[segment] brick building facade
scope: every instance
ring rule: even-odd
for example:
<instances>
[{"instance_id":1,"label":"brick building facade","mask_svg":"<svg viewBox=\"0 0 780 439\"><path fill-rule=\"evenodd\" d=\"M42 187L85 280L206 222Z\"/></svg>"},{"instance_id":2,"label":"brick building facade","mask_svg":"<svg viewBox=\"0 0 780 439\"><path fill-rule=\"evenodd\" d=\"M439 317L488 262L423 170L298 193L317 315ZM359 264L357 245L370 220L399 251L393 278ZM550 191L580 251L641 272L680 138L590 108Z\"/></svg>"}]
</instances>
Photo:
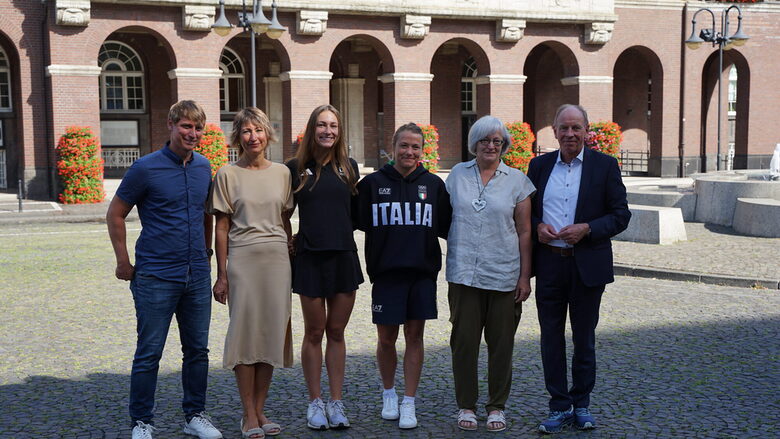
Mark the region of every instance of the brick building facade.
<instances>
[{"instance_id":1,"label":"brick building facade","mask_svg":"<svg viewBox=\"0 0 780 439\"><path fill-rule=\"evenodd\" d=\"M528 121L537 135L538 150L556 148L550 125L555 107L566 102L585 105L591 120L614 120L624 128L625 169L657 176L673 176L716 169L718 51L709 44L694 52L685 48L694 12L706 6L714 10L717 23L725 2L667 0L519 0L510 4L500 0L362 1L344 0L325 9L309 0L279 0L279 21L288 29L278 40L259 35L256 44L257 102L280 131L280 141L270 147L270 158L279 162L293 155L293 142L314 107L328 101L343 111L353 157L367 167L382 162L394 128L409 121L434 124L439 129L441 164L447 168L468 157L463 139L470 123L483 114L492 114L506 121ZM218 12L218 0L62 0L34 1L0 0L0 186L14 191L20 179L30 197L51 197L56 193L55 143L68 125L87 125L100 134L108 175L120 175L133 159L160 147L167 138L165 119L168 107L178 99L195 99L204 106L209 121L227 128L236 110L250 103L250 34L237 27L224 38L209 30ZM722 112L723 157L735 168L767 168L775 144L780 142L771 110L780 100L774 73L780 68L780 1L767 1L742 5L744 32L751 36L747 44L724 52ZM235 25L241 0L226 0L228 19ZM710 15L698 14L697 26L710 27ZM736 30L736 14L732 12L730 34Z\"/></svg>"}]
</instances>

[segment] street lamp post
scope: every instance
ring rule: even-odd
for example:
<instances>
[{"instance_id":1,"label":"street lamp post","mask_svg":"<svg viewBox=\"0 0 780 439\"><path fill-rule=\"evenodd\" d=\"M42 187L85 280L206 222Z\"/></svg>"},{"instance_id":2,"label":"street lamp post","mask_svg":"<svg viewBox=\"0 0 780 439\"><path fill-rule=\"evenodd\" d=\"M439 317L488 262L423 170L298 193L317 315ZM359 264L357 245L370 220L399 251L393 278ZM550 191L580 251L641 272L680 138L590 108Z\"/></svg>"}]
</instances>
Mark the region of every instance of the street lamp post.
<instances>
[{"instance_id":1,"label":"street lamp post","mask_svg":"<svg viewBox=\"0 0 780 439\"><path fill-rule=\"evenodd\" d=\"M238 25L243 28L243 31L250 31L251 51L251 99L253 108L257 106L256 77L256 62L255 35L265 33L270 39L277 39L287 30L278 22L276 0L273 0L272 7L272 18L270 21L263 15L261 0L253 0L253 12L247 12L246 0L242 0L242 11L238 13ZM225 13L225 0L220 0L218 16L212 28L219 36L227 36L232 30L233 26L228 20Z\"/></svg>"},{"instance_id":2,"label":"street lamp post","mask_svg":"<svg viewBox=\"0 0 780 439\"><path fill-rule=\"evenodd\" d=\"M717 156L716 169L720 171L721 165L721 130L722 98L722 85L723 51L731 49L734 46L741 46L745 44L749 38L747 35L742 32L742 11L737 5L733 5L721 11L720 32L716 31L715 14L710 8L701 8L694 13L692 20L692 31L690 37L684 42L689 49L696 50L705 42L710 42L713 46L718 46L718 68L717 137ZM712 20L710 28L703 28L697 36L696 30L696 16L703 11L707 11L711 16ZM732 35L728 37L729 18L729 14L732 9L736 9L738 13L738 26L736 32Z\"/></svg>"}]
</instances>

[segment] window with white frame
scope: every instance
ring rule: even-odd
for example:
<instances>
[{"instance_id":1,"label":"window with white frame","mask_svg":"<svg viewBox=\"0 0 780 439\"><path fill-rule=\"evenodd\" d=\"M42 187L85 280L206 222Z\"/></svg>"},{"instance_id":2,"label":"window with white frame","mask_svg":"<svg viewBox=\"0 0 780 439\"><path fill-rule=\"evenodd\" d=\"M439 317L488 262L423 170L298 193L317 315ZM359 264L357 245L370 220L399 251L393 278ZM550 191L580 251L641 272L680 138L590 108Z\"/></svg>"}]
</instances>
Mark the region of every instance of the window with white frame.
<instances>
[{"instance_id":1,"label":"window with white frame","mask_svg":"<svg viewBox=\"0 0 780 439\"><path fill-rule=\"evenodd\" d=\"M471 56L464 63L462 71L461 86L461 114L471 114L476 113L476 84L475 79L478 73L476 62Z\"/></svg>"},{"instance_id":2,"label":"window with white frame","mask_svg":"<svg viewBox=\"0 0 780 439\"><path fill-rule=\"evenodd\" d=\"M729 71L728 84L728 116L732 118L736 117L737 95L737 80L738 82L737 68L734 66L732 66Z\"/></svg>"},{"instance_id":3,"label":"window with white frame","mask_svg":"<svg viewBox=\"0 0 780 439\"><path fill-rule=\"evenodd\" d=\"M219 67L222 71L222 77L220 81L220 105L221 113L226 113L231 114L237 112L245 106L244 68L238 55L232 50L228 48L224 48L221 55Z\"/></svg>"},{"instance_id":4,"label":"window with white frame","mask_svg":"<svg viewBox=\"0 0 780 439\"><path fill-rule=\"evenodd\" d=\"M0 47L0 111L11 111L12 109L11 89L10 76L10 66L8 58L4 50Z\"/></svg>"},{"instance_id":5,"label":"window with white frame","mask_svg":"<svg viewBox=\"0 0 780 439\"><path fill-rule=\"evenodd\" d=\"M102 70L100 77L100 102L102 111L117 112L139 112L145 109L143 66L138 54L126 44L116 41L106 41L102 46L98 58L98 64Z\"/></svg>"}]
</instances>

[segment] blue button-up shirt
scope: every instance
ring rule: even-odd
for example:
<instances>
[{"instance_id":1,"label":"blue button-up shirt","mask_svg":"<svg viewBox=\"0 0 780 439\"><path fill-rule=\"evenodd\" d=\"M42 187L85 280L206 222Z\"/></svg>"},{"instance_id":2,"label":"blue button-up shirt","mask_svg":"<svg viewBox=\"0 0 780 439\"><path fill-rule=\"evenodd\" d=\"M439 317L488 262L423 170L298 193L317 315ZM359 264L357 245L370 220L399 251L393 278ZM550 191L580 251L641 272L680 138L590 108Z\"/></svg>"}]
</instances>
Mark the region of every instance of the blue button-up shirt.
<instances>
[{"instance_id":1,"label":"blue button-up shirt","mask_svg":"<svg viewBox=\"0 0 780 439\"><path fill-rule=\"evenodd\" d=\"M551 225L557 233L564 227L573 224L578 200L582 171L584 152L584 147L577 156L568 164L561 160L560 151L545 188L543 202L543 215L542 222ZM573 247L559 239L550 241L549 245L560 247Z\"/></svg>"},{"instance_id":2,"label":"blue button-up shirt","mask_svg":"<svg viewBox=\"0 0 780 439\"><path fill-rule=\"evenodd\" d=\"M116 195L128 204L137 206L142 226L142 230L135 247L135 272L165 280L185 282L189 276L209 275L210 271L205 245L204 226L204 210L211 182L211 173L208 159L197 153L193 153L191 160L185 164L167 145L163 148L139 159L130 167L122 181Z\"/></svg>"}]
</instances>

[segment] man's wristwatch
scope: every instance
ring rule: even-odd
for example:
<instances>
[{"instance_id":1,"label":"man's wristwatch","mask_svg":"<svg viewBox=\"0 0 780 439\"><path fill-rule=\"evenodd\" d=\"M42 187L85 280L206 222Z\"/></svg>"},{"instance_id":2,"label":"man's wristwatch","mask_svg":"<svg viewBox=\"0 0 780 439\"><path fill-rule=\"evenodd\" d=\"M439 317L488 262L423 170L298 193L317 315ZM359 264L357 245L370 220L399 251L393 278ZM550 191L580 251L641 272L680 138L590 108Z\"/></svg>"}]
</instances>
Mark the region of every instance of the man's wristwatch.
<instances>
[{"instance_id":1,"label":"man's wristwatch","mask_svg":"<svg viewBox=\"0 0 780 439\"><path fill-rule=\"evenodd\" d=\"M213 248L208 248L206 249L207 257L212 257L214 253L214 252Z\"/></svg>"}]
</instances>

